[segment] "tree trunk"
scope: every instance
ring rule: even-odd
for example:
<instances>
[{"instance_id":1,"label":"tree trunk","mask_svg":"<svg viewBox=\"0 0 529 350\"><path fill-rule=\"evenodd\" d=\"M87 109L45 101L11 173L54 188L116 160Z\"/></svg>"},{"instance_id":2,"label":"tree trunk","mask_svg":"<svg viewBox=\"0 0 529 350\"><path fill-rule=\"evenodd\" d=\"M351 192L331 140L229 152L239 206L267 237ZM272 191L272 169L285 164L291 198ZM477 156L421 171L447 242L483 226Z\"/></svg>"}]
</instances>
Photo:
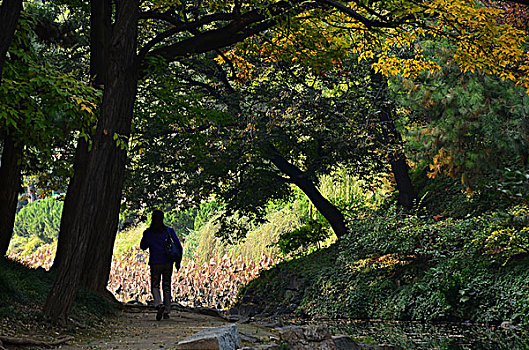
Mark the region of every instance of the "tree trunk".
<instances>
[{"instance_id":1,"label":"tree trunk","mask_svg":"<svg viewBox=\"0 0 529 350\"><path fill-rule=\"evenodd\" d=\"M75 206L79 203L82 186L86 173L86 168L88 161L88 143L84 138L80 138L77 144L73 167L74 171L74 175L70 180L64 201L58 238L56 255L53 263L52 270L56 270L64 264L65 257L71 254L77 242L77 237L72 236L72 229L73 221L75 214Z\"/></svg>"},{"instance_id":2,"label":"tree trunk","mask_svg":"<svg viewBox=\"0 0 529 350\"><path fill-rule=\"evenodd\" d=\"M113 135L117 134L125 140L129 137L137 86L138 65L136 59L136 44L139 0L125 0L119 3L113 30L110 53L108 59L107 82L105 86L101 111L86 168L85 178L81 186L78 201L75 205L69 234L76 238L77 244L64 258L57 271L57 275L44 306L45 313L55 319L65 322L73 303L77 289L83 278L82 273L89 267L84 265L88 255L95 255L97 259L105 259L106 252L93 252L88 250L93 239L114 243L117 227L126 160L126 151L117 145ZM102 232L96 232L103 224L108 228ZM111 231L111 237L103 237Z\"/></svg>"},{"instance_id":3,"label":"tree trunk","mask_svg":"<svg viewBox=\"0 0 529 350\"><path fill-rule=\"evenodd\" d=\"M95 223L96 226L92 232L92 236L89 241L88 249L88 253L85 259L84 268L82 275L81 284L83 287L106 296L106 288L110 272L114 244L117 232L119 217L122 183L119 188L118 201L104 200L108 207L101 207L96 216ZM93 60L91 63L93 73L97 85L105 86L107 82L108 74L107 68L109 64L108 55L110 51L111 15L111 9L107 1L102 0L92 1L92 18L91 47ZM104 191L109 193L114 190L111 188ZM134 97L136 93L136 89L134 86Z\"/></svg>"},{"instance_id":4,"label":"tree trunk","mask_svg":"<svg viewBox=\"0 0 529 350\"><path fill-rule=\"evenodd\" d=\"M415 206L416 202L417 194L412 182L409 176L409 167L406 162L406 158L402 152L397 152L390 161L391 168L394 175L399 193L399 198L398 203L407 209L411 209Z\"/></svg>"},{"instance_id":5,"label":"tree trunk","mask_svg":"<svg viewBox=\"0 0 529 350\"><path fill-rule=\"evenodd\" d=\"M1 82L3 67L5 62L6 54L11 44L22 8L22 0L4 0L0 8L0 78L0 84Z\"/></svg>"},{"instance_id":6,"label":"tree trunk","mask_svg":"<svg viewBox=\"0 0 529 350\"><path fill-rule=\"evenodd\" d=\"M310 179L298 168L286 160L277 150L274 146L270 145L270 150L267 154L269 159L278 169L289 177L293 183L301 189L307 196L318 210L325 218L339 239L348 233L344 217L340 210L325 198L319 191Z\"/></svg>"},{"instance_id":7,"label":"tree trunk","mask_svg":"<svg viewBox=\"0 0 529 350\"><path fill-rule=\"evenodd\" d=\"M406 157L401 148L402 141L402 137L397 129L393 120L393 114L394 108L388 98L387 87L387 79L382 75L371 70L371 79L377 94L375 97L375 104L379 111L379 117L381 125L383 139L386 145L390 145L399 146L389 156L390 165L396 182L399 193L398 203L405 208L410 209L414 207L417 194L409 175L409 168L406 162Z\"/></svg>"},{"instance_id":8,"label":"tree trunk","mask_svg":"<svg viewBox=\"0 0 529 350\"><path fill-rule=\"evenodd\" d=\"M22 148L16 145L11 135L6 134L4 138L2 161L0 165L0 215L2 215L2 220L0 220L0 256L2 257L6 254L12 235L16 211L18 191L20 186L21 172L20 160L22 156ZM7 52L11 44L22 8L22 0L4 0L0 8L0 85L2 80L2 74Z\"/></svg>"},{"instance_id":9,"label":"tree trunk","mask_svg":"<svg viewBox=\"0 0 529 350\"><path fill-rule=\"evenodd\" d=\"M11 135L6 135L4 138L0 170L0 214L3 218L0 221L0 258L6 254L12 236L15 218L18 199L18 192L20 188L21 180L21 166L20 161L22 157L22 146L16 145Z\"/></svg>"},{"instance_id":10,"label":"tree trunk","mask_svg":"<svg viewBox=\"0 0 529 350\"><path fill-rule=\"evenodd\" d=\"M72 220L75 214L75 208L80 199L79 198L86 175L89 152L89 143L83 138L79 138L74 161L74 173L71 179L68 187L62 212L60 230L58 240L57 251L52 268L56 271L63 262L63 257L69 254L69 250L76 244L77 238L71 234ZM90 19L91 23L90 40L90 75L96 87L103 87L106 81L107 59L110 50L112 9L110 1L104 0L93 0L91 3L91 15Z\"/></svg>"}]
</instances>

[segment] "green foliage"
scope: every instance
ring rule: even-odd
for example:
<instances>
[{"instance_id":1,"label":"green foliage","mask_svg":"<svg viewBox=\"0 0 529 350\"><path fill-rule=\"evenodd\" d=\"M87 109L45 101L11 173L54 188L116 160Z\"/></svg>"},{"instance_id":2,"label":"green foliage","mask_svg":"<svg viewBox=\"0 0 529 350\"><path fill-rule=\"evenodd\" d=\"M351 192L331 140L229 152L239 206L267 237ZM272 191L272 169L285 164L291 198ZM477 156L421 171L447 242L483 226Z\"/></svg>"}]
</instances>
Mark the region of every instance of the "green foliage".
<instances>
[{"instance_id":1,"label":"green foliage","mask_svg":"<svg viewBox=\"0 0 529 350\"><path fill-rule=\"evenodd\" d=\"M506 320L528 324L527 312L529 272L529 262L526 251L515 248L518 241L508 246L492 239L502 229L523 230L509 214L495 213L462 219L447 219L437 222L430 218L406 214L393 209L386 212L374 212L351 222L351 234L328 248L291 261L281 263L252 283L244 290L242 298L250 298L255 294L264 299L265 311L280 308L278 300L285 300L285 306L293 302L297 305L296 312L337 318L370 319L374 318L412 320L470 320L480 322L500 322ZM296 292L286 291L291 278L297 280L303 286ZM525 214L521 210L519 218Z\"/></svg>"},{"instance_id":2,"label":"green foliage","mask_svg":"<svg viewBox=\"0 0 529 350\"><path fill-rule=\"evenodd\" d=\"M0 291L0 305L9 305L13 302L26 303L40 303L44 302L47 292L53 281L52 276L43 269L30 270L17 263L4 259L0 259L0 280L5 282L6 288Z\"/></svg>"},{"instance_id":3,"label":"green foliage","mask_svg":"<svg viewBox=\"0 0 529 350\"><path fill-rule=\"evenodd\" d=\"M54 10L57 17L60 12L57 6L48 6L49 11L43 10L44 6L33 2L25 7L18 24L17 30L6 57L0 88L0 133L11 135L16 145L24 149L21 160L25 174L39 175L41 188L53 190L65 188L64 180L70 175L73 140L80 135L87 137L91 134L91 128L95 121L95 110L101 96L100 92L92 87L71 69L79 63L65 57L72 58L73 52L64 53L64 47L48 42L53 40L50 36L43 33L53 31L58 28L58 24L47 22ZM60 41L76 30L72 28L59 36ZM56 62L61 61L62 68ZM70 16L65 14L62 19ZM39 29L41 36L36 33ZM69 71L63 70L67 66Z\"/></svg>"},{"instance_id":4,"label":"green foliage","mask_svg":"<svg viewBox=\"0 0 529 350\"><path fill-rule=\"evenodd\" d=\"M521 202L525 204L529 204L529 167L521 167L519 166L515 168L505 168L501 170L501 178L496 181L496 189L493 183L490 187L500 192L512 201Z\"/></svg>"},{"instance_id":5,"label":"green foliage","mask_svg":"<svg viewBox=\"0 0 529 350\"><path fill-rule=\"evenodd\" d=\"M231 247L230 250L234 256L241 256L245 262L254 261L259 261L263 254L267 256L275 259L281 255L276 243L281 235L296 229L301 223L302 219L300 211L293 210L289 206L284 206L269 212L264 223L256 224L249 231L243 241Z\"/></svg>"},{"instance_id":6,"label":"green foliage","mask_svg":"<svg viewBox=\"0 0 529 350\"><path fill-rule=\"evenodd\" d=\"M454 47L445 41L425 42L420 43L425 49L425 54L436 58L442 68L438 74L426 74L414 81L407 79L396 80L391 84L395 98L401 106L400 110L406 124L402 131L407 141L408 153L417 164L424 160L431 165L428 170L429 176L434 177L443 172L460 181L460 186L465 188L482 189L502 176L499 170L505 167L512 167L518 162L527 159L528 139L529 130L526 120L528 97L524 89L500 78L478 72L472 73L462 73L451 57Z\"/></svg>"},{"instance_id":7,"label":"green foliage","mask_svg":"<svg viewBox=\"0 0 529 350\"><path fill-rule=\"evenodd\" d=\"M143 233L147 229L147 225L145 223L141 223L122 230L118 231L115 242L114 247L114 255L119 256L130 250L134 246L139 246Z\"/></svg>"},{"instance_id":8,"label":"green foliage","mask_svg":"<svg viewBox=\"0 0 529 350\"><path fill-rule=\"evenodd\" d=\"M209 221L214 217L218 215L221 210L223 209L223 205L217 201L213 200L214 201L210 201L202 203L197 211L194 222L193 227L194 230L199 230Z\"/></svg>"},{"instance_id":9,"label":"green foliage","mask_svg":"<svg viewBox=\"0 0 529 350\"><path fill-rule=\"evenodd\" d=\"M222 225L218 220L218 211L216 216L212 216L204 224L200 224L197 217L196 223L200 228L191 232L186 238L184 253L185 258L189 259L193 258L196 262L201 263L207 262L212 258L219 258L226 254L234 258L240 257L244 262L259 261L263 254L270 257L275 258L279 255L276 243L280 235L296 229L300 224L302 214L297 210L292 210L291 205L283 205L285 206L271 207L264 222L254 222L245 217L234 216L232 219L247 232L245 238L231 243L225 242L219 238L219 231L223 229ZM207 207L203 210L207 212Z\"/></svg>"},{"instance_id":10,"label":"green foliage","mask_svg":"<svg viewBox=\"0 0 529 350\"><path fill-rule=\"evenodd\" d=\"M436 222L431 218L423 218L413 215L408 215L394 209L384 215L379 212L368 214L363 218L351 222L351 237L348 241L350 253L360 257L382 256L388 254L396 254L401 257L416 255L430 258L441 259L458 254L463 247L467 248L466 254L480 254L472 242L479 237L486 237L499 227L503 219L503 215L497 215L463 219L454 219L450 218Z\"/></svg>"},{"instance_id":11,"label":"green foliage","mask_svg":"<svg viewBox=\"0 0 529 350\"><path fill-rule=\"evenodd\" d=\"M504 214L501 226L489 234L481 238L482 244L488 252L496 254L501 259L507 260L519 254L525 254L529 253L529 209L526 205L512 208Z\"/></svg>"},{"instance_id":12,"label":"green foliage","mask_svg":"<svg viewBox=\"0 0 529 350\"><path fill-rule=\"evenodd\" d=\"M194 228L197 217L197 210L193 208L188 208L190 209L182 210L174 209L170 211L165 213L164 217L164 221L168 226L173 228L180 239L185 239Z\"/></svg>"},{"instance_id":13,"label":"green foliage","mask_svg":"<svg viewBox=\"0 0 529 350\"><path fill-rule=\"evenodd\" d=\"M330 237L331 232L326 221L320 221L309 218L304 225L292 231L282 233L279 237L277 244L282 254L287 255L299 251L306 252L310 246L317 246L318 243Z\"/></svg>"},{"instance_id":14,"label":"green foliage","mask_svg":"<svg viewBox=\"0 0 529 350\"><path fill-rule=\"evenodd\" d=\"M63 202L52 198L47 198L34 201L23 207L16 216L15 221L11 250L18 253L23 252L24 254L31 253L38 249L41 245L50 244L56 240L58 235L60 224Z\"/></svg>"},{"instance_id":15,"label":"green foliage","mask_svg":"<svg viewBox=\"0 0 529 350\"><path fill-rule=\"evenodd\" d=\"M484 322L508 320L518 322L527 323L526 307L522 304L527 301L527 283L529 276L525 270L529 264L527 259L499 268L498 265L482 263L473 259L461 260L444 261L425 271L423 276L419 277L415 283L405 286L391 296L386 303L386 317L396 317L406 319L431 320L472 320L478 322Z\"/></svg>"},{"instance_id":16,"label":"green foliage","mask_svg":"<svg viewBox=\"0 0 529 350\"><path fill-rule=\"evenodd\" d=\"M419 204L418 202L419 211L433 216L440 215L443 217L462 218L470 216L478 216L493 210L503 211L512 203L496 190L495 182L497 184L493 179L485 187L472 191L468 191L462 186L460 181L445 174L440 174L434 178L428 178L427 173L428 165L426 161L422 161L410 170L410 176L418 191Z\"/></svg>"}]
</instances>

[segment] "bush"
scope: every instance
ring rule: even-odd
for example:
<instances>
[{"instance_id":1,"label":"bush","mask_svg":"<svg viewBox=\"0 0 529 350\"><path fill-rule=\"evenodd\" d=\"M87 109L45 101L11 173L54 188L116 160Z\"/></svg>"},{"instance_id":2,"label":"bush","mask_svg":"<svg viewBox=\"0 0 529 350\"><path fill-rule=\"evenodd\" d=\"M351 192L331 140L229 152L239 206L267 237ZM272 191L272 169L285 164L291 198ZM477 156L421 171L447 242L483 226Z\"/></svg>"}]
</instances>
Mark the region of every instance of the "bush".
<instances>
[{"instance_id":1,"label":"bush","mask_svg":"<svg viewBox=\"0 0 529 350\"><path fill-rule=\"evenodd\" d=\"M47 271L43 268L32 268L27 265L31 263L37 265L48 262L43 262L44 255L32 257L27 256L29 259L23 263L6 259L0 259L0 303L0 319L8 322L13 329L25 325L38 323L39 327L50 321L43 316L42 308L54 280L54 273ZM100 321L101 316L110 316L116 311L113 305L104 297L81 289L77 294L70 317L75 321L80 322L86 325Z\"/></svg>"},{"instance_id":2,"label":"bush","mask_svg":"<svg viewBox=\"0 0 529 350\"><path fill-rule=\"evenodd\" d=\"M304 225L292 231L284 231L279 237L277 244L282 254L286 255L291 254L298 255L306 252L312 247L317 247L319 243L327 239L331 236L332 232L329 228L327 222L323 221L320 221L309 218Z\"/></svg>"},{"instance_id":3,"label":"bush","mask_svg":"<svg viewBox=\"0 0 529 350\"><path fill-rule=\"evenodd\" d=\"M58 236L63 205L63 202L52 198L48 198L38 200L27 205L20 210L16 216L14 227L14 232L11 250L18 252L31 253L35 251L41 246L45 244L50 244L56 240Z\"/></svg>"},{"instance_id":4,"label":"bush","mask_svg":"<svg viewBox=\"0 0 529 350\"><path fill-rule=\"evenodd\" d=\"M463 255L470 257L483 255L488 252L496 254L506 249L501 244L505 244L504 240L497 240L498 244L494 245L492 239L498 231L507 228L513 229L510 222L510 215L503 213L492 213L475 217L435 219L434 217L408 215L394 208L384 213L376 212L368 213L362 218L350 222L351 232L350 237L347 241L347 252L344 256L356 256L360 258L395 254L403 258L409 256L420 256L438 260L442 260L451 257ZM511 250L510 256L515 255L520 250Z\"/></svg>"}]
</instances>

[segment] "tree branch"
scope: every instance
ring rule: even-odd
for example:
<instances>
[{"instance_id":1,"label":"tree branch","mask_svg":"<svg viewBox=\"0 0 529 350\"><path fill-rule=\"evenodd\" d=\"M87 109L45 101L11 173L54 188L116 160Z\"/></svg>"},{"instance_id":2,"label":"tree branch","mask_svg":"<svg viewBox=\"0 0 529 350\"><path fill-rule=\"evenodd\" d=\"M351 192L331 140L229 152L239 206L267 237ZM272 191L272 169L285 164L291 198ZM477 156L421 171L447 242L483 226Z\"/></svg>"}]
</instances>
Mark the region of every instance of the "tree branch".
<instances>
[{"instance_id":1,"label":"tree branch","mask_svg":"<svg viewBox=\"0 0 529 350\"><path fill-rule=\"evenodd\" d=\"M247 12L237 17L230 13L226 18L230 18L231 22L224 27L200 33L193 37L168 46L153 50L150 55L163 57L169 61L172 61L179 57L195 54L199 54L226 47L234 44L268 29L277 24L276 16L285 15L288 11L292 10L297 2L291 3L285 1L281 1L270 6L264 9L258 9ZM187 29L194 29L192 26Z\"/></svg>"},{"instance_id":2,"label":"tree branch","mask_svg":"<svg viewBox=\"0 0 529 350\"><path fill-rule=\"evenodd\" d=\"M145 12L139 17L145 19L162 19L173 25L173 27L161 33L151 40L140 50L139 55L140 61L144 58L154 46L162 42L175 34L185 31L193 31L204 25L219 21L227 21L234 20L238 17L234 14L222 13L218 13L212 14L191 22L183 22L176 18L166 13L150 12Z\"/></svg>"},{"instance_id":3,"label":"tree branch","mask_svg":"<svg viewBox=\"0 0 529 350\"><path fill-rule=\"evenodd\" d=\"M400 20L399 22L385 21L371 20L360 14L351 8L347 6L337 2L333 0L315 0L316 2L330 6L349 16L358 21L362 23L369 29L376 27L381 28L394 28L400 25Z\"/></svg>"},{"instance_id":4,"label":"tree branch","mask_svg":"<svg viewBox=\"0 0 529 350\"><path fill-rule=\"evenodd\" d=\"M175 26L178 26L183 23L181 20L175 17L171 14L168 12L161 13L157 11L146 11L148 12L143 12L139 14L139 19L147 20L148 19L152 19L161 20L166 22Z\"/></svg>"},{"instance_id":5,"label":"tree branch","mask_svg":"<svg viewBox=\"0 0 529 350\"><path fill-rule=\"evenodd\" d=\"M0 336L0 341L6 344L19 345L23 345L27 346L29 345L50 347L60 345L73 339L73 337L69 336L64 337L56 340L50 341L44 341L36 339L30 338L21 338L4 336Z\"/></svg>"}]
</instances>

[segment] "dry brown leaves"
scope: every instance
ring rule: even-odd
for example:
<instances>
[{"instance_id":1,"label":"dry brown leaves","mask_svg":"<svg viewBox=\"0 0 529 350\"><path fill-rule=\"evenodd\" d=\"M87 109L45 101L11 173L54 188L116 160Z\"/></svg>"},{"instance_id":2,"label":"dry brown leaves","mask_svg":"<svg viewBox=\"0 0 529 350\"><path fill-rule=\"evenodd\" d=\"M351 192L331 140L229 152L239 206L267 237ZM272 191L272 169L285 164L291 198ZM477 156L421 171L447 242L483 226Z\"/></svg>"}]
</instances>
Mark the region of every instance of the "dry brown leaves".
<instances>
[{"instance_id":1,"label":"dry brown leaves","mask_svg":"<svg viewBox=\"0 0 529 350\"><path fill-rule=\"evenodd\" d=\"M260 270L270 268L276 261L264 254L258 262L244 263L241 257L234 259L228 255L218 258L212 258L209 262L199 266L192 260L180 269L177 273L173 274L172 287L172 295L175 300L184 306L195 307L211 307L221 309L225 308L234 301L241 286L258 276ZM134 247L120 256L114 256L109 280L107 288L122 302L136 301L144 303L151 299L150 290L150 270L148 264L148 254L137 247ZM23 256L9 255L12 259L17 260L31 268L42 267L47 270L52 266L54 251L49 249L39 251L31 255Z\"/></svg>"}]
</instances>

